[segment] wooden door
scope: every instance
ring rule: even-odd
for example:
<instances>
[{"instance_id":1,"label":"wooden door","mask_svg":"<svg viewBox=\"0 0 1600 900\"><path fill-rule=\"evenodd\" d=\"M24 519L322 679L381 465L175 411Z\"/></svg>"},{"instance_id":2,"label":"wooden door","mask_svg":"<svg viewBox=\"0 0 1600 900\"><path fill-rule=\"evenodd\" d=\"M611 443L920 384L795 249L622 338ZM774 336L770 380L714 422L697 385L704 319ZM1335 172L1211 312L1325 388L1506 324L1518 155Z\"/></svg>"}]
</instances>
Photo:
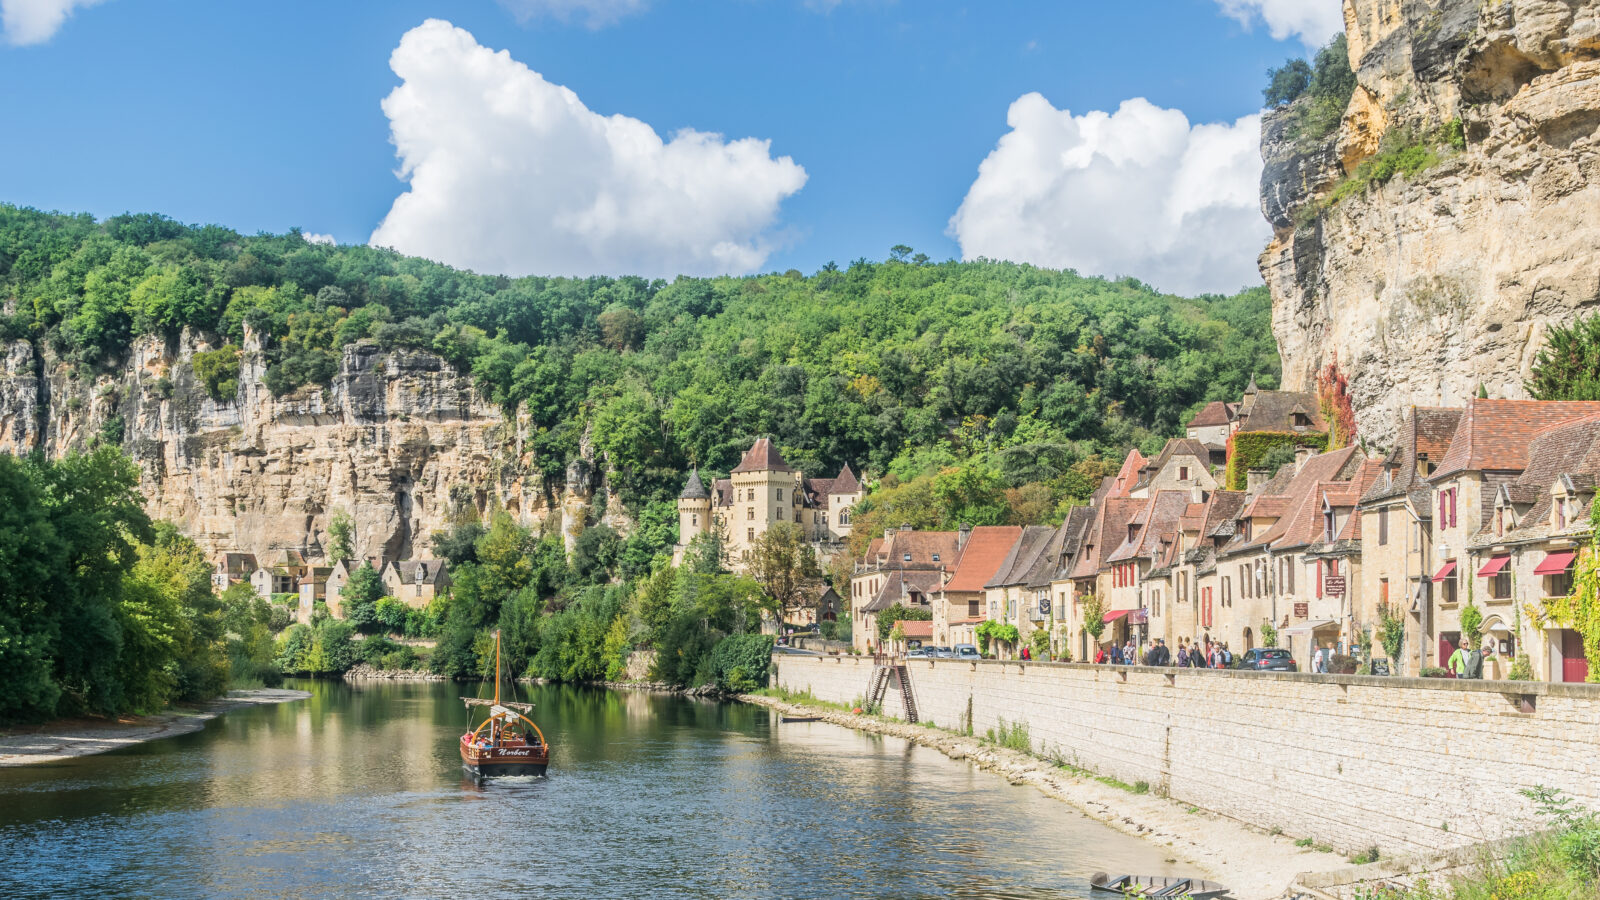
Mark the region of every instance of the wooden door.
<instances>
[{"instance_id":1,"label":"wooden door","mask_svg":"<svg viewBox=\"0 0 1600 900\"><path fill-rule=\"evenodd\" d=\"M1589 670L1588 662L1584 653L1581 634L1572 630L1564 630L1562 652L1563 661L1561 677L1562 682L1575 683L1584 682L1587 678Z\"/></svg>"},{"instance_id":2,"label":"wooden door","mask_svg":"<svg viewBox=\"0 0 1600 900\"><path fill-rule=\"evenodd\" d=\"M1458 632L1444 632L1440 634L1439 645L1439 653L1437 665L1442 668L1449 669L1448 663L1456 648L1460 637ZM1448 677L1456 677L1452 671Z\"/></svg>"}]
</instances>

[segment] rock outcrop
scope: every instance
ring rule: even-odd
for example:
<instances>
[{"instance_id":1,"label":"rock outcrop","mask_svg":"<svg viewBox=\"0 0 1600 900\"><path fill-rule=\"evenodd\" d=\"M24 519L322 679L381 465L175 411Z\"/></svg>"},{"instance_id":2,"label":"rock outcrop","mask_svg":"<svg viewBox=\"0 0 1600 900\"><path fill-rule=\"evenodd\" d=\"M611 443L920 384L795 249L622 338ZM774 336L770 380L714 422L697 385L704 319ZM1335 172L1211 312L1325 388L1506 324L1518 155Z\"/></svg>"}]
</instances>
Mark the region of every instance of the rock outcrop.
<instances>
[{"instance_id":1,"label":"rock outcrop","mask_svg":"<svg viewBox=\"0 0 1600 900\"><path fill-rule=\"evenodd\" d=\"M1273 326L1282 353L1286 388L1310 389L1317 369L1335 355L1350 376L1361 433L1381 445L1391 439L1405 406L1460 403L1483 386L1494 397L1520 397L1547 327L1600 302L1600 0L1344 0L1350 56L1359 82L1339 128L1323 140L1294 140L1292 107L1273 110L1263 120L1263 211L1276 232L1260 263L1274 300ZM1444 149L1436 163L1412 177L1402 174L1331 202L1332 191L1373 154L1417 143L1458 121L1465 149Z\"/></svg>"},{"instance_id":2,"label":"rock outcrop","mask_svg":"<svg viewBox=\"0 0 1600 900\"><path fill-rule=\"evenodd\" d=\"M140 466L149 514L176 522L209 552L249 551L265 564L279 549L299 549L319 556L328 545L328 519L340 510L353 517L356 554L399 559L430 556L431 534L462 513L482 514L495 504L541 532L582 517L605 479L587 474L577 486L543 478L524 442L526 424L508 420L480 396L468 377L431 352L384 349L366 342L344 346L340 370L330 383L275 398L263 382L266 358L256 337L246 334L236 397L215 401L193 374L192 357L217 343L210 337L187 332L175 342L149 337L136 340L117 374L84 379L47 350L23 340L0 344L0 451L58 456L100 441L119 442Z\"/></svg>"}]
</instances>

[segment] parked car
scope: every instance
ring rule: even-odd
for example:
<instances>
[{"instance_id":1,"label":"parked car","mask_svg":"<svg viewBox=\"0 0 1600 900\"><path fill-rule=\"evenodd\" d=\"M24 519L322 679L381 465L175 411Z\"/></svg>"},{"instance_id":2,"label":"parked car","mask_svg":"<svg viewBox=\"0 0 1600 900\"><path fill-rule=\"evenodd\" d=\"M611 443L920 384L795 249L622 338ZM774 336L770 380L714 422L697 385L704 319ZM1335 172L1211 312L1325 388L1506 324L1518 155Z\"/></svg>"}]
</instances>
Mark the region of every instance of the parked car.
<instances>
[{"instance_id":1,"label":"parked car","mask_svg":"<svg viewBox=\"0 0 1600 900\"><path fill-rule=\"evenodd\" d=\"M947 647L932 647L929 652L930 657L947 659L956 657L954 649Z\"/></svg>"},{"instance_id":2,"label":"parked car","mask_svg":"<svg viewBox=\"0 0 1600 900\"><path fill-rule=\"evenodd\" d=\"M954 657L958 659L969 660L977 660L982 658L974 644L959 644L954 647Z\"/></svg>"},{"instance_id":3,"label":"parked car","mask_svg":"<svg viewBox=\"0 0 1600 900\"><path fill-rule=\"evenodd\" d=\"M1279 671L1298 672L1298 667L1288 650L1279 648L1254 648L1245 652L1238 668L1245 670L1264 671Z\"/></svg>"},{"instance_id":4,"label":"parked car","mask_svg":"<svg viewBox=\"0 0 1600 900\"><path fill-rule=\"evenodd\" d=\"M906 659L922 659L929 658L929 653L926 648L918 647L909 650L906 654Z\"/></svg>"}]
</instances>

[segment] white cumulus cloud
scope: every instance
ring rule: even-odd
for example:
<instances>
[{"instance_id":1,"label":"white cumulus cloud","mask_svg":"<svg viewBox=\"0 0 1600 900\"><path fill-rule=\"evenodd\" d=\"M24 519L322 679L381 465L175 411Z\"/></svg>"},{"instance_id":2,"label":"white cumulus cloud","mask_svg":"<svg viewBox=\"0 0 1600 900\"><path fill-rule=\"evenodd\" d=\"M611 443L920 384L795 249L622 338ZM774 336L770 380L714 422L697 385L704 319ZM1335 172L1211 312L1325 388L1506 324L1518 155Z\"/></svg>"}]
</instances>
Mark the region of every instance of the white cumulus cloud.
<instances>
[{"instance_id":1,"label":"white cumulus cloud","mask_svg":"<svg viewBox=\"0 0 1600 900\"><path fill-rule=\"evenodd\" d=\"M1216 0L1224 13L1249 27L1258 21L1264 22L1275 39L1283 40L1297 34L1308 47L1320 47L1345 28L1342 0Z\"/></svg>"},{"instance_id":2,"label":"white cumulus cloud","mask_svg":"<svg viewBox=\"0 0 1600 900\"><path fill-rule=\"evenodd\" d=\"M598 29L614 23L626 17L643 11L648 5L647 0L499 0L500 4L523 22L538 18L551 18L563 21L582 20L588 27Z\"/></svg>"},{"instance_id":3,"label":"white cumulus cloud","mask_svg":"<svg viewBox=\"0 0 1600 900\"><path fill-rule=\"evenodd\" d=\"M404 35L390 62L403 82L383 102L407 189L372 235L371 243L481 271L515 275L623 273L668 277L680 274L747 273L759 269L773 248L769 233L783 200L805 185L806 171L789 157L773 158L769 141L750 138L729 141L718 135L684 128L665 141L645 122L622 115L603 116L588 109L571 89L551 83L506 53L483 48L469 33L441 20L430 20Z\"/></svg>"},{"instance_id":4,"label":"white cumulus cloud","mask_svg":"<svg viewBox=\"0 0 1600 900\"><path fill-rule=\"evenodd\" d=\"M61 27L74 10L95 5L105 0L0 0L0 21L3 25L7 41L16 46L39 44L48 41Z\"/></svg>"},{"instance_id":5,"label":"white cumulus cloud","mask_svg":"<svg viewBox=\"0 0 1600 900\"><path fill-rule=\"evenodd\" d=\"M301 235L304 240L309 243L315 244L336 245L337 241L334 235L310 232L302 232Z\"/></svg>"},{"instance_id":6,"label":"white cumulus cloud","mask_svg":"<svg viewBox=\"0 0 1600 900\"><path fill-rule=\"evenodd\" d=\"M1108 276L1130 276L1175 293L1232 292L1260 280L1255 261L1271 232L1259 209L1259 115L1250 115L1231 123L1192 125L1181 111L1159 108L1143 98L1125 101L1115 113L1090 112L1080 117L1056 108L1039 93L1028 93L1010 105L1007 132L984 162L948 229L967 259L989 257Z\"/></svg>"}]
</instances>

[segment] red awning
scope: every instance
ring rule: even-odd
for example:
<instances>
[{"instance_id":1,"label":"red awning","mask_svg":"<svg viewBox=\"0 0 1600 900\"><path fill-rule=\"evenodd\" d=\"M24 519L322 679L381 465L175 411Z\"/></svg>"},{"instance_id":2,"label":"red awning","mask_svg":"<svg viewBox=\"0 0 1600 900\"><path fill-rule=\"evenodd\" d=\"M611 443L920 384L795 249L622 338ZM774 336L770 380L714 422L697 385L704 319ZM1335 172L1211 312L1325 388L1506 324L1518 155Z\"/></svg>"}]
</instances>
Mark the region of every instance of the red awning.
<instances>
[{"instance_id":1,"label":"red awning","mask_svg":"<svg viewBox=\"0 0 1600 900\"><path fill-rule=\"evenodd\" d=\"M1539 576L1561 574L1571 567L1576 555L1576 551L1559 551L1548 553L1533 573Z\"/></svg>"},{"instance_id":2,"label":"red awning","mask_svg":"<svg viewBox=\"0 0 1600 900\"><path fill-rule=\"evenodd\" d=\"M1103 618L1103 622L1109 623L1130 614L1131 610L1115 610L1105 614Z\"/></svg>"},{"instance_id":3,"label":"red awning","mask_svg":"<svg viewBox=\"0 0 1600 900\"><path fill-rule=\"evenodd\" d=\"M1483 578L1492 577L1500 573L1508 563L1510 558L1509 555L1494 556L1478 571L1477 577Z\"/></svg>"},{"instance_id":4,"label":"red awning","mask_svg":"<svg viewBox=\"0 0 1600 900\"><path fill-rule=\"evenodd\" d=\"M1456 568L1456 561L1449 561L1432 577L1432 582L1441 582L1452 576Z\"/></svg>"}]
</instances>

